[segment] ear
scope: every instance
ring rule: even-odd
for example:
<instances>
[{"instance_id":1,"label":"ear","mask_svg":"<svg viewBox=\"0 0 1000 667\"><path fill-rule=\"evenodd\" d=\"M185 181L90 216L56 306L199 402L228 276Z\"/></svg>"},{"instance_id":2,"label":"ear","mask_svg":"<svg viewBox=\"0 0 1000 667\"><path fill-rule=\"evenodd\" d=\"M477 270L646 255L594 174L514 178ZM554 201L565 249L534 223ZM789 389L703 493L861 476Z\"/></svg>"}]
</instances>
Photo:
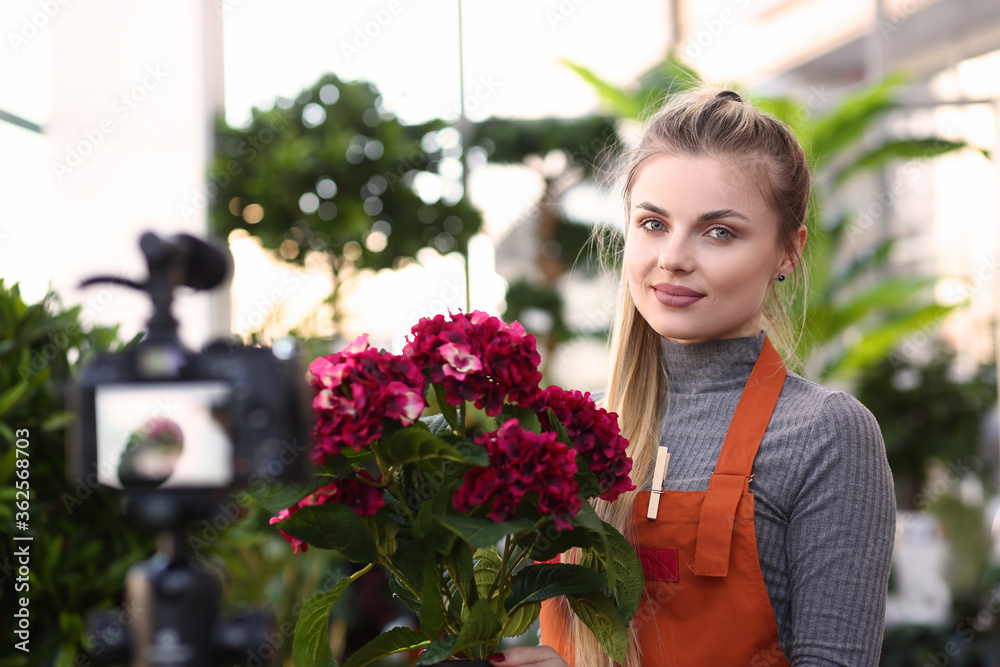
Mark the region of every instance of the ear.
<instances>
[{"instance_id":1,"label":"ear","mask_svg":"<svg viewBox=\"0 0 1000 667\"><path fill-rule=\"evenodd\" d=\"M790 275L794 272L800 262L808 234L808 229L803 223L796 232L792 240L792 246L786 249L785 255L779 264L779 273Z\"/></svg>"}]
</instances>

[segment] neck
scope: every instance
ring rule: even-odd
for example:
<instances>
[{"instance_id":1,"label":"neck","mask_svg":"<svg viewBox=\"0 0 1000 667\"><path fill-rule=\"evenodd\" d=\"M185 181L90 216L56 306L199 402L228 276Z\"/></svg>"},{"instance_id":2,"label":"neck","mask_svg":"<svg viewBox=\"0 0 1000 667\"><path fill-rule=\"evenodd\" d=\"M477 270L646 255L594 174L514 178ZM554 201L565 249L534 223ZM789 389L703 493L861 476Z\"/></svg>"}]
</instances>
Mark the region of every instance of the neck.
<instances>
[{"instance_id":1,"label":"neck","mask_svg":"<svg viewBox=\"0 0 1000 667\"><path fill-rule=\"evenodd\" d=\"M748 379L762 347L766 336L763 332L755 336L731 338L693 343L681 343L661 338L660 343L661 353L667 370L669 391L680 393L701 393L734 389L741 390Z\"/></svg>"}]
</instances>

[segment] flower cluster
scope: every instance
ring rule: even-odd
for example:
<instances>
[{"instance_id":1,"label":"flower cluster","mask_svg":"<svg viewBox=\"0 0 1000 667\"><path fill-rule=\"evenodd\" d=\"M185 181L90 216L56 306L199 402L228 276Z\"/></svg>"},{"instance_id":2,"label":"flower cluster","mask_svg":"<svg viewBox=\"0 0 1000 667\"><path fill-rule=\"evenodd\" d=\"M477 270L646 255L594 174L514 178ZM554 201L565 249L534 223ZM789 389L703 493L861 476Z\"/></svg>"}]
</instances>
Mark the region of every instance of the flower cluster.
<instances>
[{"instance_id":1,"label":"flower cluster","mask_svg":"<svg viewBox=\"0 0 1000 667\"><path fill-rule=\"evenodd\" d=\"M609 604L580 616L616 663L625 663L626 627L641 601L642 569L638 557L618 531L593 529L596 518L584 504L597 496L610 500L633 488L627 476L632 467L614 415L596 407L589 394L539 387L541 376L535 339L520 327L478 311L425 318L415 325L400 356L374 350L363 335L342 351L312 361L308 378L314 390L315 444L312 459L320 468L314 490L271 520L299 554L310 546L335 550L347 561L383 565L391 574L393 587L418 617L421 630L398 627L362 648L373 661L404 650L425 649L420 663L436 663L460 653L481 658L495 652L504 638L525 633L540 614L536 602L567 591L607 590ZM538 545L553 529L572 532L574 545L596 555L571 566L539 564L558 544ZM295 636L310 646L326 647L326 624L300 623ZM420 419L431 384L441 414ZM470 402L494 420L487 430L464 408ZM332 588L309 601L319 609L336 601ZM336 585L341 592L366 570L367 566ZM314 665L330 658L317 652ZM466 435L474 422L478 436Z\"/></svg>"},{"instance_id":2,"label":"flower cluster","mask_svg":"<svg viewBox=\"0 0 1000 667\"><path fill-rule=\"evenodd\" d=\"M534 336L526 333L519 323L506 324L499 319L478 310L470 314L450 314L450 320L443 315L423 319L412 328L413 339L404 347L403 354L421 367L429 371L430 381L444 386L446 403L458 405L465 401L472 401L489 416L499 415L506 396L515 402L527 401L536 391L542 376L538 370L540 357L536 349Z\"/></svg>"},{"instance_id":3,"label":"flower cluster","mask_svg":"<svg viewBox=\"0 0 1000 667\"><path fill-rule=\"evenodd\" d=\"M359 470L355 477L335 480L319 488L292 506L281 510L278 515L270 519L269 524L279 523L287 519L303 507L323 505L329 503L339 503L349 506L358 516L373 516L385 503L381 489L375 486L359 481L358 476L370 482L375 482L371 474L364 470ZM295 554L307 551L307 544L302 540L288 534L279 528L279 531L292 546Z\"/></svg>"},{"instance_id":4,"label":"flower cluster","mask_svg":"<svg viewBox=\"0 0 1000 667\"><path fill-rule=\"evenodd\" d=\"M613 502L621 493L636 489L629 477L632 466L632 460L624 454L629 443L620 433L616 414L607 412L604 408L597 408L589 393L585 394L574 390L567 391L555 385L539 392L530 403L530 407L537 413L543 428L550 429L548 410L552 411L561 424L566 428L567 435L575 450L588 461L591 471L597 475L601 486L601 498Z\"/></svg>"},{"instance_id":5,"label":"flower cluster","mask_svg":"<svg viewBox=\"0 0 1000 667\"><path fill-rule=\"evenodd\" d=\"M537 495L537 507L540 512L553 515L557 527L564 530L571 527L570 518L580 510L579 487L574 477L577 470L575 451L556 439L556 434L551 432L539 434L524 430L515 419L510 419L499 430L478 436L474 441L487 450L490 462L489 467L474 467L465 473L463 483L453 498L453 507L462 512L467 512L475 506L493 504L489 516L498 523L516 517L518 507L525 496L533 493Z\"/></svg>"},{"instance_id":6,"label":"flower cluster","mask_svg":"<svg viewBox=\"0 0 1000 667\"><path fill-rule=\"evenodd\" d=\"M315 359L310 365L311 383L318 391L312 404L317 418L314 434L316 443L312 455L313 462L319 466L330 455L339 453L345 446L357 450L382 436L384 418L397 420L405 426L411 424L418 418L425 406L426 379L418 365L404 357L383 353L368 345L368 337L365 333L340 352Z\"/></svg>"}]
</instances>

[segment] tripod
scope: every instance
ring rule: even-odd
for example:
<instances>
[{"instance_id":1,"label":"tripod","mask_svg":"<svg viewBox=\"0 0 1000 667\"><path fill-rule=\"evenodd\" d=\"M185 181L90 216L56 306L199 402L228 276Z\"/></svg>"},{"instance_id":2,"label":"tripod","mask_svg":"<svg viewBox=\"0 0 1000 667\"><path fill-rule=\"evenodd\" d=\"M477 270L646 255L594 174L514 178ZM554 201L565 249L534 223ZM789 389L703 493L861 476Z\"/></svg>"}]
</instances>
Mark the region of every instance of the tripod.
<instances>
[{"instance_id":1,"label":"tripod","mask_svg":"<svg viewBox=\"0 0 1000 667\"><path fill-rule=\"evenodd\" d=\"M198 563L189 549L184 521L209 514L198 510L211 505L196 501L188 494L181 496L162 491L129 496L125 515L159 528L158 550L150 559L131 568L127 574L123 607L100 611L91 616L89 623L93 639L92 652L98 663L108 665L126 662L131 667L216 667L247 664L252 657L256 667L266 664L257 655L275 626L271 615L265 612L249 612L233 618L223 618L220 614L221 583L216 573Z\"/></svg>"}]
</instances>

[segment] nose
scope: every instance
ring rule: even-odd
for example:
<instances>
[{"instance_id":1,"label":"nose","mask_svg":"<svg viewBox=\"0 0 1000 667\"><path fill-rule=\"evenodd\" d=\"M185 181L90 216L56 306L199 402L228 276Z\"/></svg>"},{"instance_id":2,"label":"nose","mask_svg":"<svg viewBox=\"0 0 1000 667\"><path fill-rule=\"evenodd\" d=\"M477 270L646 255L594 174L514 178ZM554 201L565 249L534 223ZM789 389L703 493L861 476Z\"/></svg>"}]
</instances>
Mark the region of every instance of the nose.
<instances>
[{"instance_id":1,"label":"nose","mask_svg":"<svg viewBox=\"0 0 1000 667\"><path fill-rule=\"evenodd\" d=\"M691 272L695 265L694 256L689 242L680 234L672 234L663 238L659 248L657 260L659 268L669 273L678 274L683 274Z\"/></svg>"}]
</instances>

